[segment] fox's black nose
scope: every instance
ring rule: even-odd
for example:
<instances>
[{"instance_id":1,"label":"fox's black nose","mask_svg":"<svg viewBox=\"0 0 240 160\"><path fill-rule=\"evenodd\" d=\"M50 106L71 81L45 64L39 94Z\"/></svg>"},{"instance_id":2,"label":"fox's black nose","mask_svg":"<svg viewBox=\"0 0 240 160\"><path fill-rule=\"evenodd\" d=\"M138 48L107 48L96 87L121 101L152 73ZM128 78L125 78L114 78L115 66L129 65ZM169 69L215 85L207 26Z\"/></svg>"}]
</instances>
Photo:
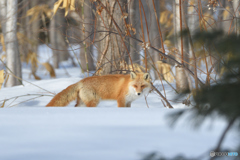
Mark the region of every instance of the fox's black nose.
<instances>
[{"instance_id":1,"label":"fox's black nose","mask_svg":"<svg viewBox=\"0 0 240 160\"><path fill-rule=\"evenodd\" d=\"M141 93L138 93L139 96Z\"/></svg>"}]
</instances>

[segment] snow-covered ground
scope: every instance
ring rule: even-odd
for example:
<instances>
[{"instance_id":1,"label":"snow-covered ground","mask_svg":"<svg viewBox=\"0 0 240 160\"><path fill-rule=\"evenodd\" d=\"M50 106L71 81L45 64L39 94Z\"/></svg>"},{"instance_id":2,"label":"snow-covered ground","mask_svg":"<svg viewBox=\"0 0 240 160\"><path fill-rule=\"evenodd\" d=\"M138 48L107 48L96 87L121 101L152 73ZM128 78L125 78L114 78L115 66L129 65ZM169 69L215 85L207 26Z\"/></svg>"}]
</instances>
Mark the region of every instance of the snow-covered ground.
<instances>
[{"instance_id":1,"label":"snow-covered ground","mask_svg":"<svg viewBox=\"0 0 240 160\"><path fill-rule=\"evenodd\" d=\"M147 106L144 97L133 102L131 108L117 108L117 103L114 101L102 101L97 108L77 107L73 107L76 102L73 102L67 107L48 108L44 107L51 99L53 95L51 92L56 93L85 77L78 68L74 68L66 66L56 70L57 78L51 80L42 66L37 73L43 80L36 82L33 78L29 79L29 70L27 66L23 70L23 78L29 82L24 82L24 86L20 86L9 88L2 88L0 91L0 103L7 99L12 98L4 103L4 108L0 108L0 160L94 160L98 159L103 160L137 160L143 158L144 155L155 151L167 157L172 157L178 154L183 154L187 157L196 157L204 155L199 159L209 159L209 151L214 148L222 132L226 126L226 122L223 119L219 118L214 121L207 119L200 129L195 130L190 127L190 123L187 117L181 119L174 128L169 127L168 115L181 109L190 109L180 103L172 103L174 108L179 109L168 109L163 106L160 97L154 93L150 93L147 98ZM222 147L234 150L239 139L238 134L233 130L227 135ZM169 100L174 99L174 92L168 85L164 83L165 91ZM158 89L162 90L161 84Z\"/></svg>"},{"instance_id":2,"label":"snow-covered ground","mask_svg":"<svg viewBox=\"0 0 240 160\"><path fill-rule=\"evenodd\" d=\"M31 107L24 107L4 108L0 110L0 159L3 160L59 160L94 160L98 159L105 160L135 160L140 159L146 154L155 151L162 153L163 155L171 157L179 153L181 153L189 157L201 155L205 153L205 157L209 157L209 150L215 146L220 135L226 124L220 119L214 123L214 127L210 129L210 119L200 130L192 130L186 121L182 121L174 128L170 128L166 120L166 116L175 111L162 108L147 108L143 107L127 108L117 108L114 106L111 108L89 108L81 107L75 108L71 107L61 108L47 108L41 107L37 108L33 106ZM227 137L224 143L224 147L234 148L237 136L232 132Z\"/></svg>"}]
</instances>

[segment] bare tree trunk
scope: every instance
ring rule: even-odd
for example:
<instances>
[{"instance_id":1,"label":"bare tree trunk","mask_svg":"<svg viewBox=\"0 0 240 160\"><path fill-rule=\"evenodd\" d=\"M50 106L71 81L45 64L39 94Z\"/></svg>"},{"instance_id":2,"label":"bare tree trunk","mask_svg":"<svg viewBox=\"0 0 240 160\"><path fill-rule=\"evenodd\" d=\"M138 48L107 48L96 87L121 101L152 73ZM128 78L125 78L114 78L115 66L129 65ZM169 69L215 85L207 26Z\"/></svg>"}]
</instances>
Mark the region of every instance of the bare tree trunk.
<instances>
[{"instance_id":1,"label":"bare tree trunk","mask_svg":"<svg viewBox=\"0 0 240 160\"><path fill-rule=\"evenodd\" d=\"M186 25L189 25L188 24L188 1L183 1L182 10L184 10L182 16L184 16L182 21L183 25L183 30L186 30ZM189 56L189 40L188 36L184 36L183 38L184 42L184 46L185 60L187 62L186 64L188 67L189 58L190 54ZM184 23L186 22L186 24Z\"/></svg>"},{"instance_id":2,"label":"bare tree trunk","mask_svg":"<svg viewBox=\"0 0 240 160\"><path fill-rule=\"evenodd\" d=\"M6 5L7 0L1 0L0 3L0 16L1 24L2 32L5 38L6 30L6 26L7 16L6 18L7 10L7 3Z\"/></svg>"},{"instance_id":3,"label":"bare tree trunk","mask_svg":"<svg viewBox=\"0 0 240 160\"><path fill-rule=\"evenodd\" d=\"M239 15L239 0L233 0L233 5L235 20L235 31L238 36L239 34L239 19L238 21Z\"/></svg>"},{"instance_id":4,"label":"bare tree trunk","mask_svg":"<svg viewBox=\"0 0 240 160\"><path fill-rule=\"evenodd\" d=\"M26 35L29 40L30 38L30 36L28 36L29 31L30 33L29 24L29 16L26 16L27 11L30 9L30 4L29 6L28 0L23 0L23 3L21 3L25 6L24 7L20 15L17 16L19 17L23 17L24 15L24 18L21 18L20 21L21 24L19 28L19 32L24 35ZM22 62L27 62L27 55L29 51L29 43L25 42L21 43L23 44L19 44L19 54L20 52ZM23 5L19 6L19 7L23 7L21 6Z\"/></svg>"},{"instance_id":5,"label":"bare tree trunk","mask_svg":"<svg viewBox=\"0 0 240 160\"><path fill-rule=\"evenodd\" d=\"M107 31L112 30L119 32L123 32L118 35L113 34L109 35L107 32L100 34L99 39L105 38L101 41L100 46L101 46L100 55L100 62L102 57L102 61L99 65L99 67L103 65L102 70L103 70L102 74L119 73L121 73L120 69L121 70L125 62L128 62L128 58L127 49L129 52L129 40L127 37L123 37L121 34L125 33L126 29L125 23L124 21L125 19L127 24L127 18L122 14L121 9L123 10L123 13L128 13L127 9L127 0L112 0L107 3L107 0L101 1L101 3L107 7L108 13L104 8L99 18L99 24L103 29ZM110 12L118 26L117 28L116 26L108 12Z\"/></svg>"},{"instance_id":6,"label":"bare tree trunk","mask_svg":"<svg viewBox=\"0 0 240 160\"><path fill-rule=\"evenodd\" d=\"M82 39L88 38L82 43L81 42L80 58L81 64L83 71L90 71L95 70L94 62L93 59L93 55L92 50L93 52L93 47L92 42L93 38L92 34L89 38L90 33L91 35L93 31L94 22L93 15L92 9L93 10L92 4L91 1L87 0L85 0L83 6L83 23L81 24L83 29L83 31L81 31Z\"/></svg>"},{"instance_id":7,"label":"bare tree trunk","mask_svg":"<svg viewBox=\"0 0 240 160\"><path fill-rule=\"evenodd\" d=\"M222 4L224 8L227 8L225 9L227 10L223 11L222 20L222 28L225 32L226 34L230 34L231 32L231 30L234 25L234 20L232 20L233 16L232 17L233 12L234 14L232 6L232 2L229 2L225 0L222 0Z\"/></svg>"},{"instance_id":8,"label":"bare tree trunk","mask_svg":"<svg viewBox=\"0 0 240 160\"><path fill-rule=\"evenodd\" d=\"M32 52L38 54L37 51L38 53L38 39L39 35L40 21L38 18L36 21L35 21L31 24L32 38L34 43L33 44L31 47ZM32 64L31 69L32 74L35 75L37 70L37 66L36 64ZM31 6L32 7L36 7L34 6L38 5L38 1L36 0L30 2Z\"/></svg>"},{"instance_id":9,"label":"bare tree trunk","mask_svg":"<svg viewBox=\"0 0 240 160\"><path fill-rule=\"evenodd\" d=\"M36 18L36 20L31 23L30 22L30 18L29 16L25 17L25 15L29 9L38 5L40 1L36 0L33 1L25 0L24 6L25 7L22 15L21 16L26 18L20 18L22 19L21 32L27 36L28 40L29 40L33 43L25 42L19 44L19 50L23 61L26 62L28 53L29 54L36 53L37 55L38 49L38 40L39 34L40 22L39 18L41 17ZM31 74L29 75L36 75L37 67L37 63L33 62L35 63L31 63ZM27 5L26 7L25 5L26 3Z\"/></svg>"},{"instance_id":10,"label":"bare tree trunk","mask_svg":"<svg viewBox=\"0 0 240 160\"><path fill-rule=\"evenodd\" d=\"M182 53L181 48L180 29L180 8L179 1L181 0L175 0L175 3L172 4L175 5L175 11L174 9L175 15L175 26L176 32L175 30L176 44L176 48L178 49L178 53L180 54L176 55L176 60L178 60L180 62L185 61L185 59L182 59L181 55ZM176 67L176 88L179 93L183 93L189 91L189 84L187 76L185 71L184 68L180 67ZM187 55L183 53L184 57L187 57Z\"/></svg>"},{"instance_id":11,"label":"bare tree trunk","mask_svg":"<svg viewBox=\"0 0 240 160\"><path fill-rule=\"evenodd\" d=\"M159 34L158 25L156 19L156 17L154 13L154 9L153 5L152 0L148 1L149 3L149 11L150 17L148 22L149 28L149 33L151 45L156 48L160 49L161 47L161 40ZM150 48L150 52L153 56L155 61L159 61L160 60L160 56L158 52L151 49ZM160 7L160 1L158 0L154 0L154 2L156 9L158 19L159 21Z\"/></svg>"},{"instance_id":12,"label":"bare tree trunk","mask_svg":"<svg viewBox=\"0 0 240 160\"><path fill-rule=\"evenodd\" d=\"M133 30L130 31L132 37L140 39L138 32L139 32L139 14L137 14L139 9L139 4L138 0L128 0L129 6L129 21L131 26ZM130 37L129 43L130 41L130 53L133 63L141 64L140 63L140 57L139 50L139 46L137 41L131 38ZM134 31L135 28L135 33Z\"/></svg>"},{"instance_id":13,"label":"bare tree trunk","mask_svg":"<svg viewBox=\"0 0 240 160\"><path fill-rule=\"evenodd\" d=\"M194 7L195 6L189 6L189 7L186 13L188 13L188 20L187 20L189 31L189 35L190 33L189 37L191 37L195 33L197 29L197 25L199 26L197 22L198 22L198 15L195 10ZM194 49L192 45L190 44L193 42L190 42L192 39L193 38L189 39L189 43L188 43L190 62L189 69L194 72L195 68L194 67L195 62L194 61L195 57L196 56L192 55L196 53L193 53ZM197 4L197 0L191 1L193 2L193 4Z\"/></svg>"},{"instance_id":14,"label":"bare tree trunk","mask_svg":"<svg viewBox=\"0 0 240 160\"><path fill-rule=\"evenodd\" d=\"M5 85L7 86L5 87L10 87L21 84L21 81L13 76L14 75L20 78L21 78L22 75L21 70L21 64L19 52L18 48L17 33L17 13L18 5L17 0L8 0L7 3L7 17L6 28L5 41L7 57L7 61L8 73L10 74L8 80Z\"/></svg>"},{"instance_id":15,"label":"bare tree trunk","mask_svg":"<svg viewBox=\"0 0 240 160\"><path fill-rule=\"evenodd\" d=\"M53 64L54 68L59 68L59 63L68 59L69 55L68 48L65 40L65 36L66 24L64 14L64 10L58 10L57 12L50 22L50 43L52 48L53 54ZM53 5L56 0L51 0L51 4Z\"/></svg>"},{"instance_id":16,"label":"bare tree trunk","mask_svg":"<svg viewBox=\"0 0 240 160\"><path fill-rule=\"evenodd\" d=\"M58 51L56 51L58 45L57 42L56 26L57 21L56 23L56 15L55 15L50 22L50 43L53 50L52 49L53 55L53 64L54 68L59 68L59 62L60 62L59 58Z\"/></svg>"}]
</instances>

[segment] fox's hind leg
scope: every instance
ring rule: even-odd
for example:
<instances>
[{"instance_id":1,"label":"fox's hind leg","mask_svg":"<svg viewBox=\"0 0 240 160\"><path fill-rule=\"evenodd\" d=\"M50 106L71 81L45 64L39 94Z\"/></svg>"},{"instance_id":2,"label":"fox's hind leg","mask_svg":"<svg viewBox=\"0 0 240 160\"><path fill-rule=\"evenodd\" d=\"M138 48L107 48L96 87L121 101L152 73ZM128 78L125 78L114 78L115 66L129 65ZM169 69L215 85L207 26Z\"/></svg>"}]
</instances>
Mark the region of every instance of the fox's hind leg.
<instances>
[{"instance_id":1,"label":"fox's hind leg","mask_svg":"<svg viewBox=\"0 0 240 160\"><path fill-rule=\"evenodd\" d=\"M77 99L75 107L77 107L81 105L81 100L79 96L77 96Z\"/></svg>"},{"instance_id":2,"label":"fox's hind leg","mask_svg":"<svg viewBox=\"0 0 240 160\"><path fill-rule=\"evenodd\" d=\"M99 101L91 100L93 101L90 101L86 103L85 103L87 107L96 107L98 105Z\"/></svg>"},{"instance_id":3,"label":"fox's hind leg","mask_svg":"<svg viewBox=\"0 0 240 160\"><path fill-rule=\"evenodd\" d=\"M84 102L84 104L88 107L96 107L98 104L100 100L100 97L96 94L95 90L86 88L83 88L80 93L80 95L79 93L82 102Z\"/></svg>"}]
</instances>

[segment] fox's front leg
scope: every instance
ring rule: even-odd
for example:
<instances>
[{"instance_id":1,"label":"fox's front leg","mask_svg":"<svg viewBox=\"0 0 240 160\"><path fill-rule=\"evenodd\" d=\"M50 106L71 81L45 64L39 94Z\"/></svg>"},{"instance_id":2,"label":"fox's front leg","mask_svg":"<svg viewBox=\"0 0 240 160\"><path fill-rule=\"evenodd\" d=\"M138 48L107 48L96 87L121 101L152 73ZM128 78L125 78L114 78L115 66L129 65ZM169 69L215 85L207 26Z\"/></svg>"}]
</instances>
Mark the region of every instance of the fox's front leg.
<instances>
[{"instance_id":1,"label":"fox's front leg","mask_svg":"<svg viewBox=\"0 0 240 160\"><path fill-rule=\"evenodd\" d=\"M126 105L126 107L131 107L131 102L128 102Z\"/></svg>"},{"instance_id":2,"label":"fox's front leg","mask_svg":"<svg viewBox=\"0 0 240 160\"><path fill-rule=\"evenodd\" d=\"M118 97L117 104L118 102L118 107L126 107L126 105L125 98L121 97L119 99Z\"/></svg>"}]
</instances>

